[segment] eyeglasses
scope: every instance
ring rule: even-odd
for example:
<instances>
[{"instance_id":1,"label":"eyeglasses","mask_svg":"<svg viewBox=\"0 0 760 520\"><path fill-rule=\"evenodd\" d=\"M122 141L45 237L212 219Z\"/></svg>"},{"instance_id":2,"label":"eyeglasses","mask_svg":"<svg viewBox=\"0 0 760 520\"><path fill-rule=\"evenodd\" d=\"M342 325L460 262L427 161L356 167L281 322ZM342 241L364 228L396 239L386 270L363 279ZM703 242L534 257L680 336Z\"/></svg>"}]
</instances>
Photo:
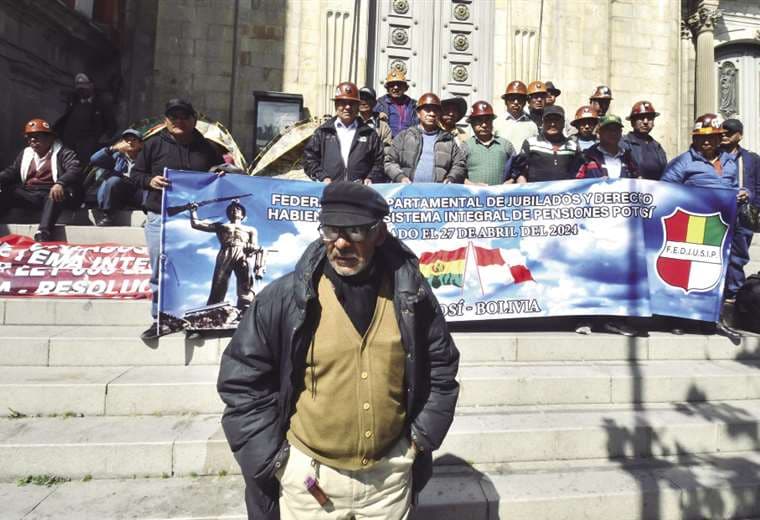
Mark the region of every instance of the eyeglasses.
<instances>
[{"instance_id":1,"label":"eyeglasses","mask_svg":"<svg viewBox=\"0 0 760 520\"><path fill-rule=\"evenodd\" d=\"M381 222L377 222L370 226L353 226L343 227L327 225L320 225L318 229L324 242L335 242L341 235L350 242L362 242L367 239L370 233L376 229Z\"/></svg>"}]
</instances>

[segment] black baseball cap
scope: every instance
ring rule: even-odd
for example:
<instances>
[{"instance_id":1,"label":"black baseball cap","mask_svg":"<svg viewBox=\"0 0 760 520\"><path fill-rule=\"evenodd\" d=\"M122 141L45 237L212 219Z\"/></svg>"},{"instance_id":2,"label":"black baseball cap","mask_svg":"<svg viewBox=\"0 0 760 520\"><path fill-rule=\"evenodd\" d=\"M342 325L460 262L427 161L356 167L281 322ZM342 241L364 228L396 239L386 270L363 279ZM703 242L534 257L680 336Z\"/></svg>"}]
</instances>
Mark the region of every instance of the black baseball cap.
<instances>
[{"instance_id":1,"label":"black baseball cap","mask_svg":"<svg viewBox=\"0 0 760 520\"><path fill-rule=\"evenodd\" d=\"M722 125L722 128L731 134L739 132L737 133L743 134L743 126L742 122L735 118L731 118L724 121Z\"/></svg>"},{"instance_id":2,"label":"black baseball cap","mask_svg":"<svg viewBox=\"0 0 760 520\"><path fill-rule=\"evenodd\" d=\"M129 128L124 130L121 134L121 138L123 138L130 135L135 137L140 140L142 140L143 136L141 132L133 128Z\"/></svg>"},{"instance_id":3,"label":"black baseball cap","mask_svg":"<svg viewBox=\"0 0 760 520\"><path fill-rule=\"evenodd\" d=\"M565 114L564 110L561 106L553 105L545 108L543 112L543 118L546 118L547 116L554 115L561 117L563 119L565 119Z\"/></svg>"},{"instance_id":4,"label":"black baseball cap","mask_svg":"<svg viewBox=\"0 0 760 520\"><path fill-rule=\"evenodd\" d=\"M193 106L189 101L179 98L171 98L167 103L165 109L165 115L169 116L170 112L181 111L189 114L195 116L196 112Z\"/></svg>"},{"instance_id":5,"label":"black baseball cap","mask_svg":"<svg viewBox=\"0 0 760 520\"><path fill-rule=\"evenodd\" d=\"M383 219L389 212L389 208L385 198L372 188L361 183L341 181L335 181L325 186L321 200L321 210L319 219L321 224L340 227L371 225Z\"/></svg>"}]
</instances>

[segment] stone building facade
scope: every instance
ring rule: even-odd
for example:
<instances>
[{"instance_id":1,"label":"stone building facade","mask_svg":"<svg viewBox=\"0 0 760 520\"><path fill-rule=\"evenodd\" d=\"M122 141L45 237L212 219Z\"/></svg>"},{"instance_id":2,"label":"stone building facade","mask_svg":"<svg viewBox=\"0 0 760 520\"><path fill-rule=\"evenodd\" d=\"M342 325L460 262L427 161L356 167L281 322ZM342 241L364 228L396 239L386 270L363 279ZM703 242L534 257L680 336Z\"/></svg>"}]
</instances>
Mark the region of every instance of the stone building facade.
<instances>
[{"instance_id":1,"label":"stone building facade","mask_svg":"<svg viewBox=\"0 0 760 520\"><path fill-rule=\"evenodd\" d=\"M36 115L51 116L58 108L61 94L78 70L87 70L102 87L117 70L122 86L118 100L120 124L160 113L167 98L185 95L203 112L227 125L250 160L254 154L254 90L302 94L305 117L332 113L331 95L335 85L344 79L370 85L383 94L383 80L389 67L404 67L410 79L412 97L431 89L443 97L464 96L470 102L486 98L499 110L505 108L500 98L509 80L551 80L563 91L558 101L571 116L600 83L610 86L614 94L611 111L625 117L636 100L649 99L661 113L653 133L672 156L688 147L690 126L696 114L714 110L746 121L747 147L760 149L760 84L760 2L749 0L165 0L40 0L20 2L0 0L0 21L6 29L2 41L6 50L0 61L11 95L2 101L12 124L0 128L3 150L19 140L9 134L22 121ZM65 5L86 4L95 11L105 3L119 14L119 38L109 38L101 25L59 13ZM40 27L41 50L25 44L32 19L39 26L54 18L59 24ZM28 15L42 4L57 6L40 16ZM26 58L10 57L26 51ZM37 59L38 67L26 66Z\"/></svg>"}]
</instances>

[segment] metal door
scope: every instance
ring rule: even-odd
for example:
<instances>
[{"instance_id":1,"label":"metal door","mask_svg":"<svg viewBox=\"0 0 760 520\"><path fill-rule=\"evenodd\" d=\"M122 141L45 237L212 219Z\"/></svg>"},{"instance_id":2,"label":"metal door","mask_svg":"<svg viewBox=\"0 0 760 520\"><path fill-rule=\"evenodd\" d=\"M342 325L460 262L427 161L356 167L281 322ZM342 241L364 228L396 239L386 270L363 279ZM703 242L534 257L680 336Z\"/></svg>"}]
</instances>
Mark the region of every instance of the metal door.
<instances>
[{"instance_id":1,"label":"metal door","mask_svg":"<svg viewBox=\"0 0 760 520\"><path fill-rule=\"evenodd\" d=\"M384 80L390 68L397 68L404 71L409 79L410 87L409 96L416 97L429 90L444 98L458 96L466 98L469 104L479 99L491 100L492 80L494 4L491 0L378 0L376 17L376 33L374 82L380 96L384 91Z\"/></svg>"}]
</instances>

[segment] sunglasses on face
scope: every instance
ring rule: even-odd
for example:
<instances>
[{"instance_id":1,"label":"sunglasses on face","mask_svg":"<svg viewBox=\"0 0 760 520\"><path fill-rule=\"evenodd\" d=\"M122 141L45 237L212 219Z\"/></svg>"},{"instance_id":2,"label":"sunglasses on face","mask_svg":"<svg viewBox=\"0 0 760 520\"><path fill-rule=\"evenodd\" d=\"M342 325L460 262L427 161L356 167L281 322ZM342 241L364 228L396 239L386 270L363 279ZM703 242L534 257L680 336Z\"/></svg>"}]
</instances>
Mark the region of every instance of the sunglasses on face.
<instances>
[{"instance_id":1,"label":"sunglasses on face","mask_svg":"<svg viewBox=\"0 0 760 520\"><path fill-rule=\"evenodd\" d=\"M372 225L343 227L326 225L319 225L319 232L324 242L334 242L341 236L351 242L362 242L367 239L370 233L377 228L379 222Z\"/></svg>"}]
</instances>

